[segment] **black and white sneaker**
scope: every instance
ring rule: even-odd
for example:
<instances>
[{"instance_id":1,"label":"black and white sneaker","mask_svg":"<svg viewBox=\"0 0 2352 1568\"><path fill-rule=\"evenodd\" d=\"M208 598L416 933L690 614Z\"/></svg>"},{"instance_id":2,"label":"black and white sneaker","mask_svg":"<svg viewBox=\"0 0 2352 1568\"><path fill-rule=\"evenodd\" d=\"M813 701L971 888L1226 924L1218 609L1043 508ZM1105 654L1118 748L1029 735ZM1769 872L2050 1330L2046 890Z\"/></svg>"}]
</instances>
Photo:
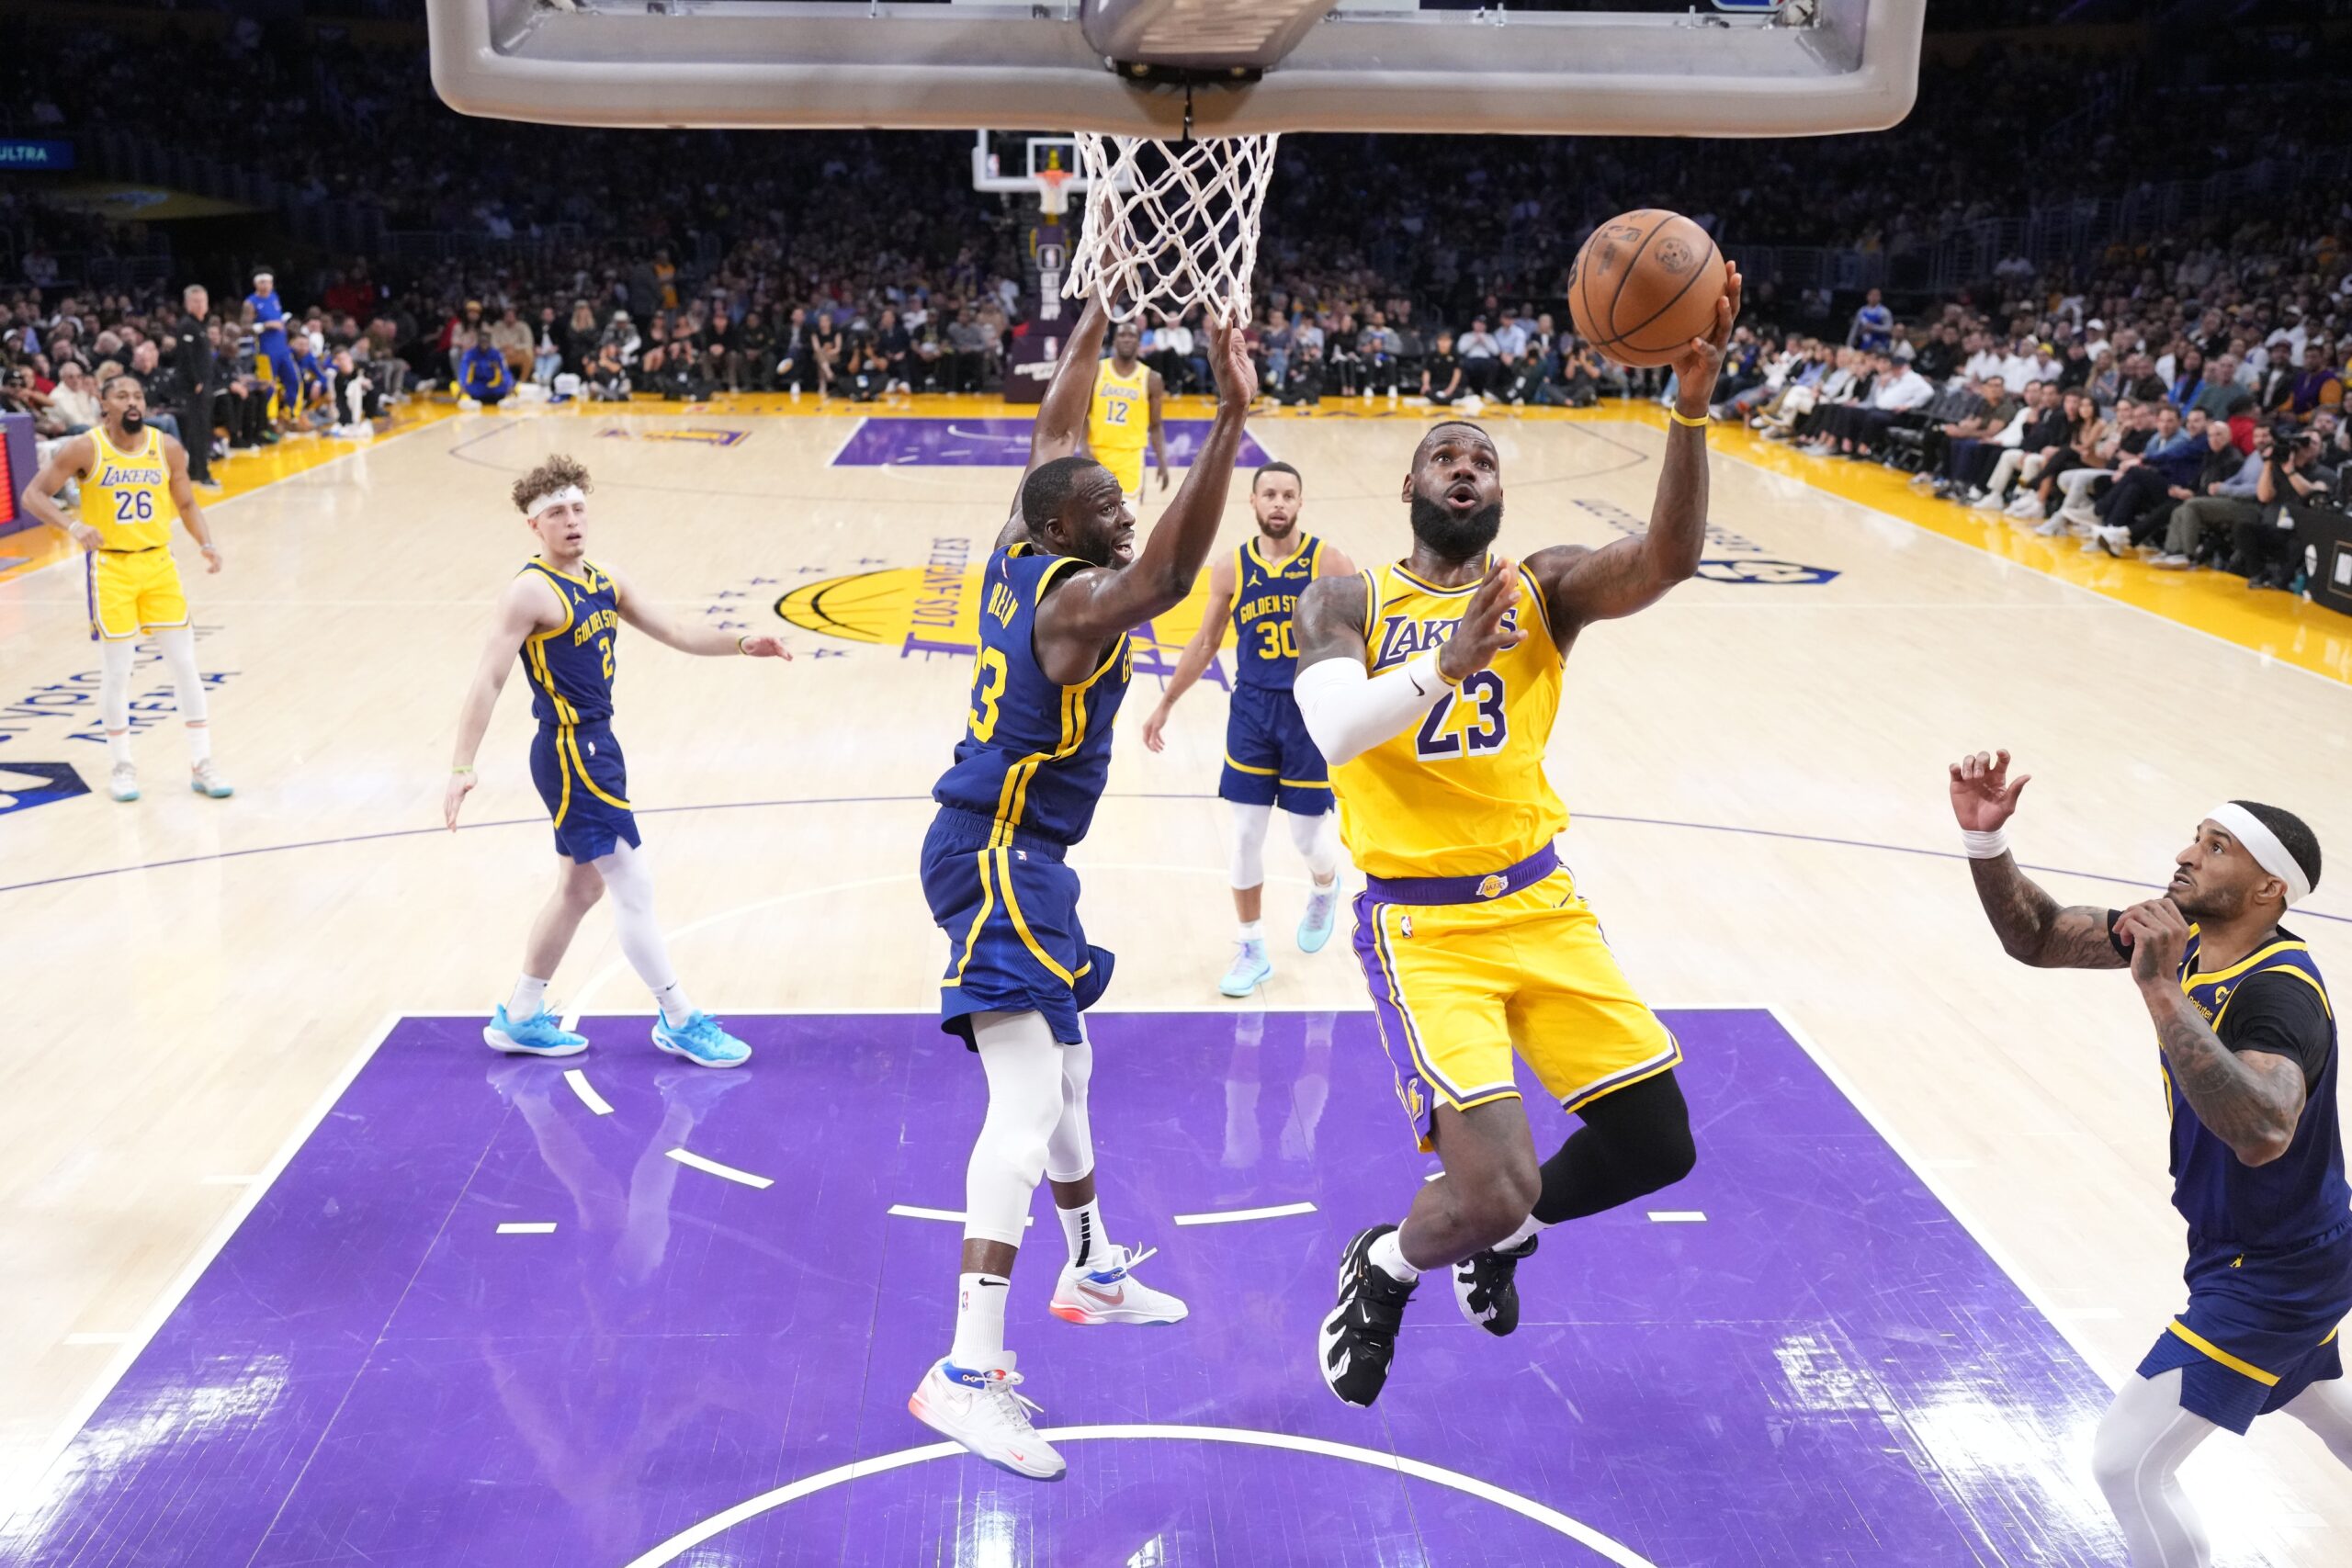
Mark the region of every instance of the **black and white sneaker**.
<instances>
[{"instance_id":1,"label":"black and white sneaker","mask_svg":"<svg viewBox=\"0 0 2352 1568\"><path fill-rule=\"evenodd\" d=\"M1338 1276L1338 1303L1319 1329L1318 1359L1324 1381L1342 1402L1369 1408L1385 1386L1404 1308L1416 1286L1397 1280L1370 1261L1373 1244L1398 1227L1378 1224L1361 1233L1344 1248Z\"/></svg>"},{"instance_id":2,"label":"black and white sneaker","mask_svg":"<svg viewBox=\"0 0 2352 1568\"><path fill-rule=\"evenodd\" d=\"M1464 1318L1497 1337L1510 1335L1519 1324L1520 1305L1515 1277L1517 1264L1536 1251L1539 1238L1531 1236L1515 1247L1507 1250L1485 1249L1459 1262L1453 1271L1455 1295Z\"/></svg>"}]
</instances>

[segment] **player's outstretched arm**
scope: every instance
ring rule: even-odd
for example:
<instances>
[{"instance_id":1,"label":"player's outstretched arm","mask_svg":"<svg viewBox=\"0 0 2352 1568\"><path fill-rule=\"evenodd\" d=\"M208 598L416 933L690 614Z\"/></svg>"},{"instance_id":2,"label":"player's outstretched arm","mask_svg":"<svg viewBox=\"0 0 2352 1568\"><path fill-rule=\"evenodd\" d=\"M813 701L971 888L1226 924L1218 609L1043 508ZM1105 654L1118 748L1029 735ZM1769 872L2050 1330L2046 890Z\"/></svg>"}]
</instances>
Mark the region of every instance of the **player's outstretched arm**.
<instances>
[{"instance_id":1,"label":"player's outstretched arm","mask_svg":"<svg viewBox=\"0 0 2352 1568\"><path fill-rule=\"evenodd\" d=\"M1223 644L1238 583L1230 557L1221 557L1212 568L1208 597L1200 628L1184 648L1161 698L1144 724L1143 736L1148 750L1157 752L1164 749L1164 726L1174 705L1211 665Z\"/></svg>"},{"instance_id":2,"label":"player's outstretched arm","mask_svg":"<svg viewBox=\"0 0 2352 1568\"><path fill-rule=\"evenodd\" d=\"M1725 291L1708 335L1694 339L1673 363L1678 419L1669 423L1666 448L1647 530L1640 536L1619 539L1599 549L1563 546L1532 554L1527 564L1546 596L1553 628L1563 648L1586 623L1630 615L1658 601L1673 587L1695 574L1702 553L1709 504L1709 473L1705 426L1715 383L1741 303L1742 283L1736 265L1727 268Z\"/></svg>"},{"instance_id":3,"label":"player's outstretched arm","mask_svg":"<svg viewBox=\"0 0 2352 1568\"><path fill-rule=\"evenodd\" d=\"M212 538L208 519L204 516L189 476L186 448L177 441L166 435L163 443L168 465L169 487L185 529L198 546L206 560L209 573L219 573L223 564L223 557Z\"/></svg>"},{"instance_id":4,"label":"player's outstretched arm","mask_svg":"<svg viewBox=\"0 0 2352 1568\"><path fill-rule=\"evenodd\" d=\"M68 513L58 498L65 483L90 468L96 458L95 440L86 434L62 441L22 494L25 507L38 521L66 535L85 550L96 550L104 541L98 530Z\"/></svg>"},{"instance_id":5,"label":"player's outstretched arm","mask_svg":"<svg viewBox=\"0 0 2352 1568\"><path fill-rule=\"evenodd\" d=\"M1968 840L1971 870L1983 907L2007 953L2018 961L2037 967L2117 969L2129 961L2109 936L2106 912L2091 907L2061 907L2052 896L2024 874L2007 848L2005 829L2030 774L2008 780L2009 752L1976 753L1950 765L1951 796L1956 817Z\"/></svg>"},{"instance_id":6,"label":"player's outstretched arm","mask_svg":"<svg viewBox=\"0 0 2352 1568\"><path fill-rule=\"evenodd\" d=\"M1109 317L1101 297L1091 295L1060 350L1054 373L1034 422L1030 454L1021 479L1024 486L1029 474L1048 461L1084 451L1090 412ZM1021 485L1016 486L1013 510L994 547L1001 549L1026 536L1027 526L1019 506Z\"/></svg>"},{"instance_id":7,"label":"player's outstretched arm","mask_svg":"<svg viewBox=\"0 0 2352 1568\"><path fill-rule=\"evenodd\" d=\"M738 637L710 626L680 625L661 604L637 593L628 580L611 568L601 568L614 581L617 612L626 624L667 647L689 654L706 657L734 656L769 657L789 660L793 656L778 638L771 635Z\"/></svg>"},{"instance_id":8,"label":"player's outstretched arm","mask_svg":"<svg viewBox=\"0 0 2352 1568\"><path fill-rule=\"evenodd\" d=\"M1038 639L1091 649L1180 604L1190 592L1214 545L1222 520L1249 406L1256 388L1255 373L1239 333L1224 325L1213 325L1211 356L1220 397L1216 418L1185 481L1129 565L1122 569L1093 569L1079 572L1046 600L1038 622Z\"/></svg>"},{"instance_id":9,"label":"player's outstretched arm","mask_svg":"<svg viewBox=\"0 0 2352 1568\"><path fill-rule=\"evenodd\" d=\"M560 625L563 620L562 606L543 576L533 571L518 574L501 592L494 609L493 623L467 690L460 715L449 780L445 794L445 824L454 831L463 799L476 785L475 759L503 687L526 639L537 630Z\"/></svg>"},{"instance_id":10,"label":"player's outstretched arm","mask_svg":"<svg viewBox=\"0 0 2352 1568\"><path fill-rule=\"evenodd\" d=\"M2226 1144L2244 1165L2259 1166L2279 1158L2291 1144L2306 1097L2305 1075L2289 1037L2280 1036L2281 1050L2265 1050L2241 1037L2236 1051L2222 1041L2179 985L2179 972L2189 933L2187 919L2168 898L2156 898L2124 910L2116 924L2116 939L2130 948L2132 973L2154 1020L2173 1086L2188 1100L2202 1122Z\"/></svg>"}]
</instances>

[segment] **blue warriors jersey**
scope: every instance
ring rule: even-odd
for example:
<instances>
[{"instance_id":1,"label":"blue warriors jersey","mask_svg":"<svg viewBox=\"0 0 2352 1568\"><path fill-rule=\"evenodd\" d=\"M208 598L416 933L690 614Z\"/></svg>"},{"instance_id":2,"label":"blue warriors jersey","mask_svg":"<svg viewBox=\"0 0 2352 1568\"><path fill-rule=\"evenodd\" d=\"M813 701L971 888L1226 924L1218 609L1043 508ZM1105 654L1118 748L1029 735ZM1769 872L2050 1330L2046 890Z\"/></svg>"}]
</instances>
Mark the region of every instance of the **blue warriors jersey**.
<instances>
[{"instance_id":1,"label":"blue warriors jersey","mask_svg":"<svg viewBox=\"0 0 2352 1568\"><path fill-rule=\"evenodd\" d=\"M933 788L938 803L993 819L995 844L1008 844L1017 829L1068 846L1083 839L1106 780L1114 718L1132 678L1131 640L1123 632L1097 668L1077 685L1065 686L1050 680L1039 666L1033 643L1037 609L1056 581L1086 564L1077 558L1041 554L1023 541L991 555L985 569L978 648L968 719L952 765Z\"/></svg>"},{"instance_id":2,"label":"blue warriors jersey","mask_svg":"<svg viewBox=\"0 0 2352 1568\"><path fill-rule=\"evenodd\" d=\"M573 726L607 720L613 713L612 687L615 670L615 646L620 623L614 581L583 559L579 577L571 576L535 558L522 570L543 574L564 603L567 616L561 625L534 634L526 642L520 654L532 685L534 716L542 726Z\"/></svg>"},{"instance_id":3,"label":"blue warriors jersey","mask_svg":"<svg viewBox=\"0 0 2352 1568\"><path fill-rule=\"evenodd\" d=\"M2181 987L2225 1044L2243 1037L2231 1026L2233 999L2259 976L2265 986L2306 985L2315 991L2328 1017L2329 1043L2324 1065L2312 1083L2292 1141L2282 1157L2259 1167L2247 1167L2200 1120L2185 1095L2177 1092L2166 1070L2165 1087L2171 1114L2171 1162L2176 1206L2189 1224L2193 1245L2221 1243L2249 1249L2279 1247L2344 1226L2352 1200L2346 1177L2338 1115L2336 1031L2324 980L2304 942L2281 928L2266 945L2238 963L2208 975L2196 972L2201 938L2193 929L2181 966Z\"/></svg>"},{"instance_id":4,"label":"blue warriors jersey","mask_svg":"<svg viewBox=\"0 0 2352 1568\"><path fill-rule=\"evenodd\" d=\"M1297 656L1294 619L1298 599L1316 576L1323 541L1306 535L1296 552L1278 566L1268 564L1255 538L1237 549L1236 594L1230 617L1237 640L1237 679L1243 684L1286 692L1294 687Z\"/></svg>"}]
</instances>

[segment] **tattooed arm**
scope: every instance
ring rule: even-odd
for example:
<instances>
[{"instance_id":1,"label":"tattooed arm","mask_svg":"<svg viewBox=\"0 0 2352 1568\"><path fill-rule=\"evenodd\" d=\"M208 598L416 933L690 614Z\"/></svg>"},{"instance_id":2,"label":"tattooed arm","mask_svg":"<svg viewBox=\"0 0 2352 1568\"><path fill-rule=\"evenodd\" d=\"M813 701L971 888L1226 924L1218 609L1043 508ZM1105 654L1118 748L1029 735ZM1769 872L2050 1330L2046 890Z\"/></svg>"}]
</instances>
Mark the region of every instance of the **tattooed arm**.
<instances>
[{"instance_id":1,"label":"tattooed arm","mask_svg":"<svg viewBox=\"0 0 2352 1568\"><path fill-rule=\"evenodd\" d=\"M2013 857L2005 852L1993 858L1971 858L1970 866L1981 903L2007 953L2020 962L2039 967L2111 969L2123 967L2128 959L2109 935L2108 916L2097 908L2059 906L2053 897L2021 873ZM2030 774L2008 780L2009 752L1976 753L1949 766L1951 798L1959 824L1965 832L1998 834L2014 813Z\"/></svg>"},{"instance_id":2,"label":"tattooed arm","mask_svg":"<svg viewBox=\"0 0 2352 1568\"><path fill-rule=\"evenodd\" d=\"M2290 1055L2263 1049L2232 1050L2214 1032L2180 987L2177 973L2189 932L2186 919L2169 900L2157 898L2125 910L2117 926L2117 936L2131 946L2132 973L2154 1022L2174 1087L2186 1098L2204 1125L2228 1145L2243 1164L2256 1167L2278 1159L2290 1146L2307 1094L2303 1065Z\"/></svg>"},{"instance_id":3,"label":"tattooed arm","mask_svg":"<svg viewBox=\"0 0 2352 1568\"><path fill-rule=\"evenodd\" d=\"M2007 953L2019 962L2041 968L2120 969L2128 962L2109 936L2107 912L2088 906L2061 907L2054 897L2021 872L2011 855L2004 854L1995 860L1971 859L1970 868L1983 907Z\"/></svg>"}]
</instances>

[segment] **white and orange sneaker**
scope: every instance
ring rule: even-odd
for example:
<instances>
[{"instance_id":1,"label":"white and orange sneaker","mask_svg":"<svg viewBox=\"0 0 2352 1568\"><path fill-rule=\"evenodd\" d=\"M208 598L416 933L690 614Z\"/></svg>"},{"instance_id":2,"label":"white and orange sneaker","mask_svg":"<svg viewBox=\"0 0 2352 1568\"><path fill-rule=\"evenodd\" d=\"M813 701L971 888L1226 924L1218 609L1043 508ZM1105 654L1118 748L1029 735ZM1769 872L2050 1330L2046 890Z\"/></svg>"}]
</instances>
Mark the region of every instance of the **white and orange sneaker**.
<instances>
[{"instance_id":1,"label":"white and orange sneaker","mask_svg":"<svg viewBox=\"0 0 2352 1568\"><path fill-rule=\"evenodd\" d=\"M1041 1481L1061 1480L1068 1467L1057 1452L1035 1431L1028 1416L1041 1407L1014 1391L1022 1380L1015 1369L1016 1355L1007 1350L997 1365L979 1368L956 1367L944 1358L933 1365L909 1401L908 1409L921 1421L985 1461L1015 1474Z\"/></svg>"},{"instance_id":2,"label":"white and orange sneaker","mask_svg":"<svg viewBox=\"0 0 2352 1568\"><path fill-rule=\"evenodd\" d=\"M1072 1323L1169 1325L1182 1320L1189 1313L1183 1301L1145 1285L1132 1276L1133 1269L1156 1254L1156 1247L1131 1254L1124 1247L1107 1247L1100 1268L1084 1269L1066 1263L1048 1308L1056 1315Z\"/></svg>"}]
</instances>

